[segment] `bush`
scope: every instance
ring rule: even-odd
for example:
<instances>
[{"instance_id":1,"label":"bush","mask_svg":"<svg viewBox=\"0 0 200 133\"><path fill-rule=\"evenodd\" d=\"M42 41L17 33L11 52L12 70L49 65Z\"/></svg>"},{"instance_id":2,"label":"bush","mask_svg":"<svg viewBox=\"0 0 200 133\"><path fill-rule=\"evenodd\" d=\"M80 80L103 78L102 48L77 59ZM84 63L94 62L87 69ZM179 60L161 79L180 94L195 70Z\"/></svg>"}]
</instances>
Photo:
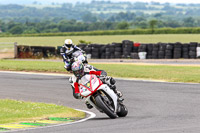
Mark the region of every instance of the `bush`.
<instances>
[{"instance_id":1,"label":"bush","mask_svg":"<svg viewBox=\"0 0 200 133\"><path fill-rule=\"evenodd\" d=\"M136 29L118 30L110 30L98 31L94 31L76 32L69 32L51 33L45 33L27 34L19 34L22 32L19 26L16 31L16 26L13 30L13 34L4 34L6 33L0 34L1 37L14 36L22 36L26 37L31 36L80 36L97 35L127 35L144 34L152 34L152 31L151 29ZM153 34L195 34L200 33L200 28L186 28L182 27L184 28L160 28L154 29L154 33Z\"/></svg>"}]
</instances>

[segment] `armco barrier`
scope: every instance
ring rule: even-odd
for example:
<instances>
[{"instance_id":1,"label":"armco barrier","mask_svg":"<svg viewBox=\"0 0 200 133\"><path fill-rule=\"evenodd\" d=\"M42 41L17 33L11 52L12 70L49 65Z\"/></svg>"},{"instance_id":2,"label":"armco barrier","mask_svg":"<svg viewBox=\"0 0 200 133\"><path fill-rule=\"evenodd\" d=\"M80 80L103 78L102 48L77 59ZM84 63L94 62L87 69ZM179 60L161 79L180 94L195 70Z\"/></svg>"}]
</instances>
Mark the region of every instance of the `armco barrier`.
<instances>
[{"instance_id":1,"label":"armco barrier","mask_svg":"<svg viewBox=\"0 0 200 133\"><path fill-rule=\"evenodd\" d=\"M90 45L83 44L79 44L78 47L85 51L89 58L98 59L126 58L135 59L141 59L139 58L146 59L180 59L178 58L191 59L200 58L200 44L196 42L184 43L177 42L175 43L154 43L156 44L150 43L134 43L133 41L125 40L124 40L120 43L114 42L111 44L88 44ZM60 57L60 50L61 46L56 47L58 48L53 47L31 46L18 45L17 48L17 58L45 58ZM140 54L144 53L145 57L143 56L139 56L139 52Z\"/></svg>"}]
</instances>

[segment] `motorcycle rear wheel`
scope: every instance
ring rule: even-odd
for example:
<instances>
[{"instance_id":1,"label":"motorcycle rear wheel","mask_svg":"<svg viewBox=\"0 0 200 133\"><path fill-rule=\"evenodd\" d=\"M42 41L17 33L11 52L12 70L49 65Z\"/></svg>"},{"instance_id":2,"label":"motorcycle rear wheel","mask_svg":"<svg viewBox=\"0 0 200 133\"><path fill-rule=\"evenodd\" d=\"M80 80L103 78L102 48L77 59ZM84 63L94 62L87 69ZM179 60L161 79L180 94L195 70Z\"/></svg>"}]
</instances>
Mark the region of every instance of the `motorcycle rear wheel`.
<instances>
[{"instance_id":1,"label":"motorcycle rear wheel","mask_svg":"<svg viewBox=\"0 0 200 133\"><path fill-rule=\"evenodd\" d=\"M110 109L110 104L108 107L107 103L105 103L102 96L101 95L97 95L95 98L97 106L103 110L105 114L106 113L111 119L113 119L117 118L117 116L115 112L114 113L114 107L112 107L113 109Z\"/></svg>"}]
</instances>

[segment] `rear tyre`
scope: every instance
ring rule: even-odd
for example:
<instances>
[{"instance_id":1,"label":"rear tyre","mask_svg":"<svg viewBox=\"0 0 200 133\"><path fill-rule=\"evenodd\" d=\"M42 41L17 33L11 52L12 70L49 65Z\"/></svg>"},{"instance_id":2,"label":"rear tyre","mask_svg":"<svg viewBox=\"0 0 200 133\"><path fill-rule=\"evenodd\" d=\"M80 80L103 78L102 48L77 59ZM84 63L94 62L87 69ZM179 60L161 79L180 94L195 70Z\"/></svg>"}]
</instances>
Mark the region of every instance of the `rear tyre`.
<instances>
[{"instance_id":1,"label":"rear tyre","mask_svg":"<svg viewBox=\"0 0 200 133\"><path fill-rule=\"evenodd\" d=\"M112 119L118 118L117 117L117 116L114 111L115 110L113 106L108 104L107 102L106 104L106 102L101 95L99 95L95 97L96 103L97 106L102 109L104 113L105 113Z\"/></svg>"}]
</instances>

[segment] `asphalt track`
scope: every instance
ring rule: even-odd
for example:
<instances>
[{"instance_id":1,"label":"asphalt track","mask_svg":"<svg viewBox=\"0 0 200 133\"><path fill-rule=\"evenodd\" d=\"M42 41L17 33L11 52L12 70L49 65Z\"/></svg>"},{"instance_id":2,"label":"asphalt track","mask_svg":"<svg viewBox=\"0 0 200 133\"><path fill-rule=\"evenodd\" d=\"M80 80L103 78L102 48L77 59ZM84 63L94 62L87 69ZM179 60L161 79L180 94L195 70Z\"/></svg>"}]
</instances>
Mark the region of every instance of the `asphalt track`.
<instances>
[{"instance_id":1,"label":"asphalt track","mask_svg":"<svg viewBox=\"0 0 200 133\"><path fill-rule=\"evenodd\" d=\"M84 122L75 124L44 128L38 128L22 131L16 131L16 133L89 133L93 132L98 133L184 133L200 133L200 84L165 83L159 82L137 81L133 81L117 80L118 89L123 92L126 104L129 110L128 116L124 118L110 119L104 114L100 113L95 109L88 110L84 104L84 100L75 100L72 95L72 91L68 82L68 78L64 76L53 76L21 74L16 74L3 72L0 72L0 98L6 98L29 101L38 102L53 103L90 111L98 115L94 118Z\"/></svg>"}]
</instances>

